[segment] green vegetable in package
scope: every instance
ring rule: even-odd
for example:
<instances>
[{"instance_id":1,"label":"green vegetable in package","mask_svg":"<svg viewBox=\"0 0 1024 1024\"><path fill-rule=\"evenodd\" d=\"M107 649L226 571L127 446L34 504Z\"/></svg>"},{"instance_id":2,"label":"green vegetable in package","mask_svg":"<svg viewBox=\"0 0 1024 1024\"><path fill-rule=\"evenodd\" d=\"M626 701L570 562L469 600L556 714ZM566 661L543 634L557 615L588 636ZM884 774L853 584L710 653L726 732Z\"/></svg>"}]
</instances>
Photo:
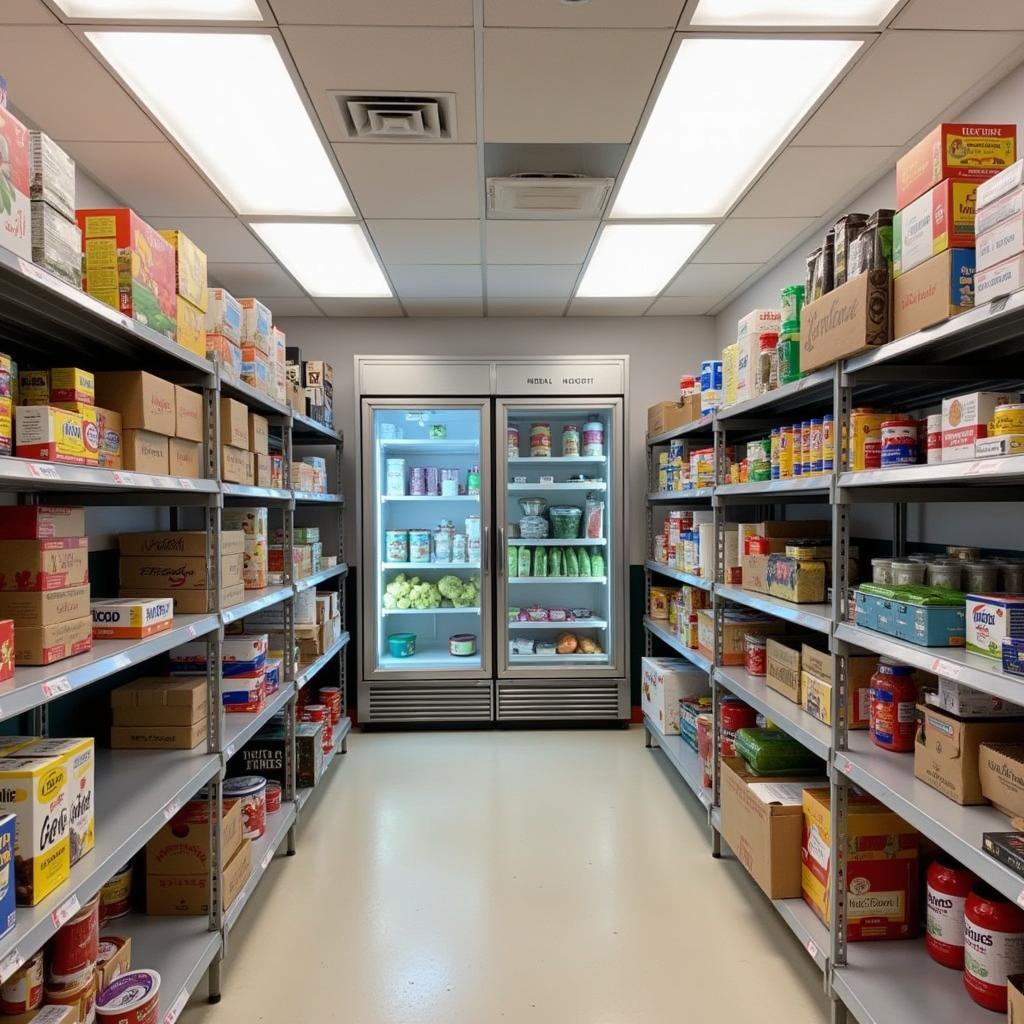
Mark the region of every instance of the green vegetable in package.
<instances>
[{"instance_id":1,"label":"green vegetable in package","mask_svg":"<svg viewBox=\"0 0 1024 1024\"><path fill-rule=\"evenodd\" d=\"M595 547L590 554L590 558L591 574L595 577L605 577L605 559L602 549Z\"/></svg>"},{"instance_id":2,"label":"green vegetable in package","mask_svg":"<svg viewBox=\"0 0 1024 1024\"><path fill-rule=\"evenodd\" d=\"M737 731L735 737L736 752L743 757L752 772L759 775L777 775L823 771L823 764L821 760L788 735L776 729L760 728L745 728Z\"/></svg>"},{"instance_id":3,"label":"green vegetable in package","mask_svg":"<svg viewBox=\"0 0 1024 1024\"><path fill-rule=\"evenodd\" d=\"M536 577L547 577L548 573L548 561L547 548L543 547L539 547L535 549L533 563L533 575Z\"/></svg>"},{"instance_id":4,"label":"green vegetable in package","mask_svg":"<svg viewBox=\"0 0 1024 1024\"><path fill-rule=\"evenodd\" d=\"M550 549L548 568L548 576L560 577L564 575L564 561L562 549L556 547Z\"/></svg>"},{"instance_id":5,"label":"green vegetable in package","mask_svg":"<svg viewBox=\"0 0 1024 1024\"><path fill-rule=\"evenodd\" d=\"M579 566L576 549L572 547L569 547L564 550L565 562L565 575L568 577L577 577L580 575Z\"/></svg>"},{"instance_id":6,"label":"green vegetable in package","mask_svg":"<svg viewBox=\"0 0 1024 1024\"><path fill-rule=\"evenodd\" d=\"M590 558L585 548L579 548L576 552L579 570L580 577L589 577L592 575Z\"/></svg>"},{"instance_id":7,"label":"green vegetable in package","mask_svg":"<svg viewBox=\"0 0 1024 1024\"><path fill-rule=\"evenodd\" d=\"M515 546L509 545L507 549L508 573L509 577L518 577L519 573L519 548Z\"/></svg>"},{"instance_id":8,"label":"green vegetable in package","mask_svg":"<svg viewBox=\"0 0 1024 1024\"><path fill-rule=\"evenodd\" d=\"M876 596L909 604L929 606L946 606L964 604L965 594L950 588L920 584L885 584L863 583L858 588L864 592Z\"/></svg>"},{"instance_id":9,"label":"green vegetable in package","mask_svg":"<svg viewBox=\"0 0 1024 1024\"><path fill-rule=\"evenodd\" d=\"M527 577L531 576L532 570L531 568L532 560L531 548L527 547L519 547L518 576L523 577Z\"/></svg>"}]
</instances>

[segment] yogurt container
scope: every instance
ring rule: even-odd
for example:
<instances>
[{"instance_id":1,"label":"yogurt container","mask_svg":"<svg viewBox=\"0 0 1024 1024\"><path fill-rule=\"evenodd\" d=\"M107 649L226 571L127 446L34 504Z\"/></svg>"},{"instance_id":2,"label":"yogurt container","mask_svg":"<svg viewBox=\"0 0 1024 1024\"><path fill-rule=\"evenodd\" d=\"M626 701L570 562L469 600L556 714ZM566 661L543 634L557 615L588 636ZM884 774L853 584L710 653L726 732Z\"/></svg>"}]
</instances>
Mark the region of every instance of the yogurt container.
<instances>
[{"instance_id":1,"label":"yogurt container","mask_svg":"<svg viewBox=\"0 0 1024 1024\"><path fill-rule=\"evenodd\" d=\"M396 633L388 635L388 643L390 655L396 658L405 658L412 657L416 651L416 635L412 633Z\"/></svg>"},{"instance_id":2,"label":"yogurt container","mask_svg":"<svg viewBox=\"0 0 1024 1024\"><path fill-rule=\"evenodd\" d=\"M405 496L406 465L405 458L388 458L385 463L385 492L387 496Z\"/></svg>"},{"instance_id":3,"label":"yogurt container","mask_svg":"<svg viewBox=\"0 0 1024 1024\"><path fill-rule=\"evenodd\" d=\"M476 654L477 650L476 634L466 633L461 634L453 634L449 639L449 652L452 656L467 657Z\"/></svg>"},{"instance_id":4,"label":"yogurt container","mask_svg":"<svg viewBox=\"0 0 1024 1024\"><path fill-rule=\"evenodd\" d=\"M229 808L235 801L241 801L243 824L243 837L249 839L257 839L264 834L266 826L266 791L267 781L263 776L252 776L230 777L224 780L222 790L225 809Z\"/></svg>"},{"instance_id":5,"label":"yogurt container","mask_svg":"<svg viewBox=\"0 0 1024 1024\"><path fill-rule=\"evenodd\" d=\"M121 975L108 985L97 997L95 1007L97 1024L157 1024L159 1017L159 1002L160 974L151 970L136 970Z\"/></svg>"},{"instance_id":6,"label":"yogurt container","mask_svg":"<svg viewBox=\"0 0 1024 1024\"><path fill-rule=\"evenodd\" d=\"M926 563L907 560L893 560L891 564L892 576L891 583L896 584L923 584L925 580Z\"/></svg>"}]
</instances>

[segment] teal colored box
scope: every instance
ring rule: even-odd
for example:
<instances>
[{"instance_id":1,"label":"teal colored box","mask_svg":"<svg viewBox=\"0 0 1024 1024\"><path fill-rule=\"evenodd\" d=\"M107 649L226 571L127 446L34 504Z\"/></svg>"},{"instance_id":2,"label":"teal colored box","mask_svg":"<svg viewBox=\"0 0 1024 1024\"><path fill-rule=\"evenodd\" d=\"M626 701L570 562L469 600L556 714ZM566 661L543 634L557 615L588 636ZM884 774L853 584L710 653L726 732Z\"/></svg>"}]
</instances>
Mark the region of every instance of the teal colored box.
<instances>
[{"instance_id":1,"label":"teal colored box","mask_svg":"<svg viewBox=\"0 0 1024 1024\"><path fill-rule=\"evenodd\" d=\"M855 594L855 621L858 626L873 629L881 629L879 622L879 612L883 610L885 606L892 603L883 598L857 590Z\"/></svg>"},{"instance_id":2,"label":"teal colored box","mask_svg":"<svg viewBox=\"0 0 1024 1024\"><path fill-rule=\"evenodd\" d=\"M894 602L896 617L895 637L915 644L928 647L964 647L966 638L966 618L964 605L945 606L941 605L924 606Z\"/></svg>"}]
</instances>

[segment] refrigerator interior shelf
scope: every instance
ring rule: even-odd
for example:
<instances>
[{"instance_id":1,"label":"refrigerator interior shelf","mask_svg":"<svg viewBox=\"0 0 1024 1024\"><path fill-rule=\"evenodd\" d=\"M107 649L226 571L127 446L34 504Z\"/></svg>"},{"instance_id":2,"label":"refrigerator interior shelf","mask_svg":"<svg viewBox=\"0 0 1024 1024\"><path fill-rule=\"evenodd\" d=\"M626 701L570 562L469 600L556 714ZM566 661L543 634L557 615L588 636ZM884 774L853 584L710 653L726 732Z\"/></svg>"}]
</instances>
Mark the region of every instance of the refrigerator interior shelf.
<instances>
[{"instance_id":1,"label":"refrigerator interior shelf","mask_svg":"<svg viewBox=\"0 0 1024 1024\"><path fill-rule=\"evenodd\" d=\"M543 584L577 584L582 583L607 584L607 576L589 577L567 577L563 576L553 577L548 577L509 577L509 584L516 584L538 583Z\"/></svg>"},{"instance_id":2,"label":"refrigerator interior shelf","mask_svg":"<svg viewBox=\"0 0 1024 1024\"><path fill-rule=\"evenodd\" d=\"M449 572L467 570L478 570L482 567L479 562L468 563L452 562L381 562L384 570L412 570L416 571L435 570Z\"/></svg>"},{"instance_id":3,"label":"refrigerator interior shelf","mask_svg":"<svg viewBox=\"0 0 1024 1024\"><path fill-rule=\"evenodd\" d=\"M394 608L383 608L381 613L385 616L408 615L433 615L456 614L466 614L479 615L481 609L477 606L472 607L450 607L428 608L410 608L406 609Z\"/></svg>"},{"instance_id":4,"label":"refrigerator interior shelf","mask_svg":"<svg viewBox=\"0 0 1024 1024\"><path fill-rule=\"evenodd\" d=\"M524 492L547 491L606 491L606 485L605 481L596 480L592 481L579 481L548 483L508 483L508 491L517 493Z\"/></svg>"},{"instance_id":5,"label":"refrigerator interior shelf","mask_svg":"<svg viewBox=\"0 0 1024 1024\"><path fill-rule=\"evenodd\" d=\"M431 456L442 455L471 454L480 451L480 440L458 440L440 439L436 440L422 439L380 439L379 444L382 452L395 451L396 455L427 455Z\"/></svg>"},{"instance_id":6,"label":"refrigerator interior shelf","mask_svg":"<svg viewBox=\"0 0 1024 1024\"><path fill-rule=\"evenodd\" d=\"M479 503L481 495L473 495L382 495L380 500L383 502L446 503L454 502Z\"/></svg>"},{"instance_id":7,"label":"refrigerator interior shelf","mask_svg":"<svg viewBox=\"0 0 1024 1024\"><path fill-rule=\"evenodd\" d=\"M536 464L581 464L585 463L602 464L608 460L605 455L599 456L543 456L539 457L523 456L509 456L507 461L511 464L521 464L525 463Z\"/></svg>"},{"instance_id":8,"label":"refrigerator interior shelf","mask_svg":"<svg viewBox=\"0 0 1024 1024\"><path fill-rule=\"evenodd\" d=\"M509 664L561 665L570 664L606 664L610 658L607 653L599 654L523 655L509 655Z\"/></svg>"},{"instance_id":9,"label":"refrigerator interior shelf","mask_svg":"<svg viewBox=\"0 0 1024 1024\"><path fill-rule=\"evenodd\" d=\"M411 671L422 671L432 669L453 669L480 670L480 655L458 656L450 654L447 640L417 641L417 651L410 657L395 657L387 653L381 655L379 660L380 668L387 670L405 669Z\"/></svg>"},{"instance_id":10,"label":"refrigerator interior shelf","mask_svg":"<svg viewBox=\"0 0 1024 1024\"><path fill-rule=\"evenodd\" d=\"M607 544L607 540L603 538L579 538L569 539L508 537L509 545L522 546L543 546L554 547L577 546L602 546Z\"/></svg>"},{"instance_id":11,"label":"refrigerator interior shelf","mask_svg":"<svg viewBox=\"0 0 1024 1024\"><path fill-rule=\"evenodd\" d=\"M565 621L517 621L509 623L509 630L530 629L556 629L569 631L582 628L607 629L609 623L602 619L591 618L593 619L580 619Z\"/></svg>"}]
</instances>

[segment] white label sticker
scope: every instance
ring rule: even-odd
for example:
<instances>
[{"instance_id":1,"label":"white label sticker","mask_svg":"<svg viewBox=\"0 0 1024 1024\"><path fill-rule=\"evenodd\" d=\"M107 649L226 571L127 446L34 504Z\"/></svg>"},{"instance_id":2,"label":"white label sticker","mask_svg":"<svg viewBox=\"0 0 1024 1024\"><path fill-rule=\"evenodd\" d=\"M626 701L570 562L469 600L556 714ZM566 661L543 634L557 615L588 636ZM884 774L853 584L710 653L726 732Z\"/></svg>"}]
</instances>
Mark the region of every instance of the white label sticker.
<instances>
[{"instance_id":1,"label":"white label sticker","mask_svg":"<svg viewBox=\"0 0 1024 1024\"><path fill-rule=\"evenodd\" d=\"M131 665L131 659L129 655L125 654L119 654L114 657L112 663L115 671L125 668Z\"/></svg>"},{"instance_id":2,"label":"white label sticker","mask_svg":"<svg viewBox=\"0 0 1024 1024\"><path fill-rule=\"evenodd\" d=\"M807 850L808 856L824 869L827 869L830 861L831 853L829 846L822 838L817 825L813 825L809 833Z\"/></svg>"},{"instance_id":3,"label":"white label sticker","mask_svg":"<svg viewBox=\"0 0 1024 1024\"><path fill-rule=\"evenodd\" d=\"M176 799L169 804L164 810L163 816L165 821L168 821L176 815L181 808L183 802L179 799Z\"/></svg>"},{"instance_id":4,"label":"white label sticker","mask_svg":"<svg viewBox=\"0 0 1024 1024\"><path fill-rule=\"evenodd\" d=\"M51 913L51 920L56 928L61 928L81 909L77 894L75 894L68 899L58 908Z\"/></svg>"},{"instance_id":5,"label":"white label sticker","mask_svg":"<svg viewBox=\"0 0 1024 1024\"><path fill-rule=\"evenodd\" d=\"M0 982L6 982L21 966L24 960L19 950L15 947L0 963Z\"/></svg>"},{"instance_id":6,"label":"white label sticker","mask_svg":"<svg viewBox=\"0 0 1024 1024\"><path fill-rule=\"evenodd\" d=\"M59 473L55 466L38 463L29 463L27 467L29 474L34 477L40 479L51 479L55 480L59 478Z\"/></svg>"},{"instance_id":7,"label":"white label sticker","mask_svg":"<svg viewBox=\"0 0 1024 1024\"><path fill-rule=\"evenodd\" d=\"M235 750L235 744L229 744L225 750L225 755L228 759L234 754Z\"/></svg>"},{"instance_id":8,"label":"white label sticker","mask_svg":"<svg viewBox=\"0 0 1024 1024\"><path fill-rule=\"evenodd\" d=\"M194 490L195 488L193 481L187 478L178 478L178 483L181 488L187 490Z\"/></svg>"},{"instance_id":9,"label":"white label sticker","mask_svg":"<svg viewBox=\"0 0 1024 1024\"><path fill-rule=\"evenodd\" d=\"M65 675L43 683L41 687L43 694L48 698L52 698L58 695L69 692L72 688L69 680Z\"/></svg>"},{"instance_id":10,"label":"white label sticker","mask_svg":"<svg viewBox=\"0 0 1024 1024\"><path fill-rule=\"evenodd\" d=\"M818 948L816 944L813 940L808 940L806 944L806 949L808 953L812 958L816 958L818 953Z\"/></svg>"},{"instance_id":11,"label":"white label sticker","mask_svg":"<svg viewBox=\"0 0 1024 1024\"><path fill-rule=\"evenodd\" d=\"M275 852L271 849L265 854L261 861L261 870L265 871L272 860Z\"/></svg>"},{"instance_id":12,"label":"white label sticker","mask_svg":"<svg viewBox=\"0 0 1024 1024\"><path fill-rule=\"evenodd\" d=\"M853 766L852 762L849 758L845 758L841 765L841 770L844 774L849 775L852 770Z\"/></svg>"},{"instance_id":13,"label":"white label sticker","mask_svg":"<svg viewBox=\"0 0 1024 1024\"><path fill-rule=\"evenodd\" d=\"M163 1019L163 1024L175 1024L187 1002L188 994L186 989L182 989L178 994L165 1015Z\"/></svg>"},{"instance_id":14,"label":"white label sticker","mask_svg":"<svg viewBox=\"0 0 1024 1024\"><path fill-rule=\"evenodd\" d=\"M123 485L129 482L129 478L124 474L117 471L112 471L111 474L114 483L118 485Z\"/></svg>"},{"instance_id":15,"label":"white label sticker","mask_svg":"<svg viewBox=\"0 0 1024 1024\"><path fill-rule=\"evenodd\" d=\"M187 626L187 633L190 639L194 639L197 634L197 630L195 624Z\"/></svg>"},{"instance_id":16,"label":"white label sticker","mask_svg":"<svg viewBox=\"0 0 1024 1024\"><path fill-rule=\"evenodd\" d=\"M1001 313L1005 308L1009 300L1010 295L1006 295L993 300L990 305L990 315Z\"/></svg>"},{"instance_id":17,"label":"white label sticker","mask_svg":"<svg viewBox=\"0 0 1024 1024\"><path fill-rule=\"evenodd\" d=\"M931 664L931 673L942 677L956 680L960 678L962 666L944 659L938 658L934 658Z\"/></svg>"}]
</instances>

